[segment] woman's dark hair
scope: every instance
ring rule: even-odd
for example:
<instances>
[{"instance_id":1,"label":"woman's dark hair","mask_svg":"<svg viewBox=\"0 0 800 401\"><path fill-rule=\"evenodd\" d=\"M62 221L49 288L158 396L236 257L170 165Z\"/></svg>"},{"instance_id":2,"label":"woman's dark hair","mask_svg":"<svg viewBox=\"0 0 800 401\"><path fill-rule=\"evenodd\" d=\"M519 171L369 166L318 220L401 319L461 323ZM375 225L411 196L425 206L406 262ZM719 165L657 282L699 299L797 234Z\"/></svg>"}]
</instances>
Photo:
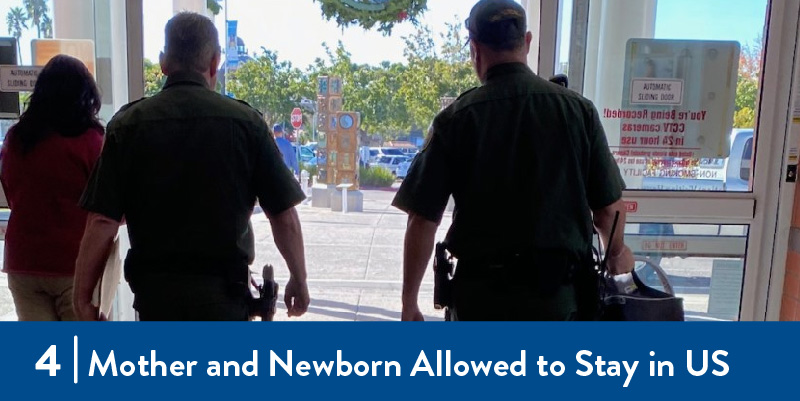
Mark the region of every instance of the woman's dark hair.
<instances>
[{"instance_id":1,"label":"woman's dark hair","mask_svg":"<svg viewBox=\"0 0 800 401\"><path fill-rule=\"evenodd\" d=\"M33 92L28 101L25 111L14 128L13 140L19 140L25 153L30 151L43 139L54 132L66 137L78 137L90 128L103 129L97 116L101 106L101 96L93 78L84 64L76 58L64 55L58 55L49 61L38 76Z\"/></svg>"}]
</instances>

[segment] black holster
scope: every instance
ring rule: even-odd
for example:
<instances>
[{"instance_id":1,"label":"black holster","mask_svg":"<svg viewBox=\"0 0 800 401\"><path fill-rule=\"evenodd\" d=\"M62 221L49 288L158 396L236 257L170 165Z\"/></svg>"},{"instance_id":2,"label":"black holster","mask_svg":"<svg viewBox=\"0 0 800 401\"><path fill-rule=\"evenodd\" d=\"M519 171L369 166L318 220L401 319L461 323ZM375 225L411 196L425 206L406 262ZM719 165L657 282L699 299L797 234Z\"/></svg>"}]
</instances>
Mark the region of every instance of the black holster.
<instances>
[{"instance_id":1,"label":"black holster","mask_svg":"<svg viewBox=\"0 0 800 401\"><path fill-rule=\"evenodd\" d=\"M454 269L452 259L448 254L445 243L437 243L435 248L434 269L434 308L440 310L453 307L453 284L452 280Z\"/></svg>"},{"instance_id":2,"label":"black holster","mask_svg":"<svg viewBox=\"0 0 800 401\"><path fill-rule=\"evenodd\" d=\"M259 297L255 297L249 290L248 307L248 314L251 321L257 317L264 321L272 321L276 311L276 307L279 289L278 283L274 281L273 274L273 269L271 265L265 265L263 272L263 284L259 285L251 278L251 282L257 291Z\"/></svg>"},{"instance_id":3,"label":"black holster","mask_svg":"<svg viewBox=\"0 0 800 401\"><path fill-rule=\"evenodd\" d=\"M577 306L577 313L576 320L583 321L593 321L598 320L602 313L602 304L600 295L603 291L604 282L598 269L598 263L591 256L575 266L571 274L571 277L575 290Z\"/></svg>"}]
</instances>

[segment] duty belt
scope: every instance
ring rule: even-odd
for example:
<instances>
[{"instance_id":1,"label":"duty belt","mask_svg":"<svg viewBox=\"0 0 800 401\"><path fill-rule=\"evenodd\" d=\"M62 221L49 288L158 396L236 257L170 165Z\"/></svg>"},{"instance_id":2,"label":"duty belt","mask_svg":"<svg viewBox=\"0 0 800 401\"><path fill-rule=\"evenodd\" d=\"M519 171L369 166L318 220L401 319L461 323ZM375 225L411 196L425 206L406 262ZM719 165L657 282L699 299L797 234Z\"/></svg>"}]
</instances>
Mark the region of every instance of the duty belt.
<instances>
[{"instance_id":1,"label":"duty belt","mask_svg":"<svg viewBox=\"0 0 800 401\"><path fill-rule=\"evenodd\" d=\"M187 259L178 261L174 260L160 260L138 257L129 250L125 260L124 274L127 281L132 284L143 279L145 280L150 277L166 274L177 275L184 274L188 275L217 277L233 283L247 283L249 279L249 271L247 263L243 260L239 261L201 261Z\"/></svg>"},{"instance_id":2,"label":"duty belt","mask_svg":"<svg viewBox=\"0 0 800 401\"><path fill-rule=\"evenodd\" d=\"M460 279L474 279L499 274L527 281L539 281L543 280L563 282L570 279L575 268L581 266L581 261L570 251L551 249L510 253L489 257L459 259L456 270L456 277Z\"/></svg>"}]
</instances>

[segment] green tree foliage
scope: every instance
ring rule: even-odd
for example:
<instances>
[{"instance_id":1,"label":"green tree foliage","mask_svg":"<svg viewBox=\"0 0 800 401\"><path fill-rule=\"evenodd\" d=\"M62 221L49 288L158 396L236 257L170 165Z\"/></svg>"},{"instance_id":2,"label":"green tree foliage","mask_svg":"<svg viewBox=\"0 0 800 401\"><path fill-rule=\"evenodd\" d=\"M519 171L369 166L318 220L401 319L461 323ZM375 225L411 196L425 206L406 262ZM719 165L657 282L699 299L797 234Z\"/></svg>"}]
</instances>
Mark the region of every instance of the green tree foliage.
<instances>
[{"instance_id":1,"label":"green tree foliage","mask_svg":"<svg viewBox=\"0 0 800 401\"><path fill-rule=\"evenodd\" d=\"M360 167L359 172L359 181L362 186L367 187L373 187L382 188L389 187L394 183L396 179L390 171L382 167L374 167L368 168Z\"/></svg>"},{"instance_id":2,"label":"green tree foliage","mask_svg":"<svg viewBox=\"0 0 800 401\"><path fill-rule=\"evenodd\" d=\"M288 126L291 110L299 105L299 101L304 97L309 98L314 98L314 87L302 71L292 66L290 62L280 60L275 52L262 48L262 54L250 61L241 65L236 71L231 73L227 83L227 90L237 98L245 101L262 113L268 123L284 123Z\"/></svg>"},{"instance_id":3,"label":"green tree foliage","mask_svg":"<svg viewBox=\"0 0 800 401\"><path fill-rule=\"evenodd\" d=\"M761 61L763 54L763 37L758 37L753 46L747 45L743 46L741 50L736 95L736 110L734 116L734 127L739 128L753 128L755 125L755 113L757 109L757 100L760 76Z\"/></svg>"},{"instance_id":4,"label":"green tree foliage","mask_svg":"<svg viewBox=\"0 0 800 401\"><path fill-rule=\"evenodd\" d=\"M447 23L445 32L441 36L443 44L438 53L429 28L421 27L415 34L404 38L406 46L404 54L408 65L398 94L405 103L411 128L427 128L440 109L440 97L455 97L466 90L479 84L469 61L469 50L465 47L466 39L461 36L462 28L461 23Z\"/></svg>"},{"instance_id":5,"label":"green tree foliage","mask_svg":"<svg viewBox=\"0 0 800 401\"><path fill-rule=\"evenodd\" d=\"M8 29L8 33L17 39L17 55L21 65L21 49L20 40L23 30L28 28L27 23L28 18L23 9L19 7L13 7L8 12L6 21Z\"/></svg>"},{"instance_id":6,"label":"green tree foliage","mask_svg":"<svg viewBox=\"0 0 800 401\"><path fill-rule=\"evenodd\" d=\"M53 38L53 22L51 18L46 14L44 14L41 21L40 26L41 38Z\"/></svg>"},{"instance_id":7,"label":"green tree foliage","mask_svg":"<svg viewBox=\"0 0 800 401\"><path fill-rule=\"evenodd\" d=\"M23 7L12 7L7 14L6 21L8 29L8 33L17 39L17 52L19 63L22 64L20 39L24 30L35 27L38 38L52 38L53 34L53 22L48 14L49 10L47 0L22 0Z\"/></svg>"},{"instance_id":8,"label":"green tree foliage","mask_svg":"<svg viewBox=\"0 0 800 401\"><path fill-rule=\"evenodd\" d=\"M410 129L407 104L398 95L408 70L408 66L398 63L393 64L387 63L372 69L373 78L365 89L364 94L362 124L362 129L369 133L380 134L385 138L394 138L402 135Z\"/></svg>"},{"instance_id":9,"label":"green tree foliage","mask_svg":"<svg viewBox=\"0 0 800 401\"><path fill-rule=\"evenodd\" d=\"M408 119L411 124L411 129L425 128L429 125L438 111L439 97L439 82L443 77L437 76L437 65L438 58L431 31L428 27L420 27L415 34L403 38L406 46L404 53L407 61L407 68L404 73L401 87L398 92L398 96L405 103L408 115Z\"/></svg>"},{"instance_id":10,"label":"green tree foliage","mask_svg":"<svg viewBox=\"0 0 800 401\"><path fill-rule=\"evenodd\" d=\"M207 0L207 6L208 10L210 10L212 14L216 16L217 15L221 12L222 8L222 6L220 5L218 0Z\"/></svg>"},{"instance_id":11,"label":"green tree foliage","mask_svg":"<svg viewBox=\"0 0 800 401\"><path fill-rule=\"evenodd\" d=\"M385 35L390 35L395 24L408 20L414 24L418 24L418 19L427 9L427 0L402 0L380 1L352 0L313 0L320 3L323 17L328 21L332 20L336 21L337 25L344 28L354 25L358 25L367 30L371 29L377 26L377 30Z\"/></svg>"},{"instance_id":12,"label":"green tree foliage","mask_svg":"<svg viewBox=\"0 0 800 401\"><path fill-rule=\"evenodd\" d=\"M443 61L438 64L443 69L442 76L450 78L443 80L440 90L444 96L449 96L453 97L457 96L464 91L479 84L471 64L467 37L460 36L463 29L462 23L459 22L455 23L446 23L447 31L441 35L444 44L442 47L442 57Z\"/></svg>"},{"instance_id":13,"label":"green tree foliage","mask_svg":"<svg viewBox=\"0 0 800 401\"><path fill-rule=\"evenodd\" d=\"M420 27L415 34L405 37L405 63L384 62L377 65L356 64L341 41L334 47L322 44L324 55L304 70L296 68L289 62L280 59L277 53L263 48L261 54L239 67L237 71L229 73L226 90L235 97L245 101L263 113L268 124L284 123L288 128L291 110L299 106L302 99L316 99L316 83L319 76L337 76L342 78L344 86L344 109L361 113L361 129L372 135L377 134L388 140L407 135L411 129L426 129L439 111L441 96L453 97L478 84L469 60L469 52L461 23L451 23L441 37L442 45L437 47L430 28ZM151 96L163 85L163 79L157 66L145 64L146 93ZM313 114L305 110L305 127L312 127Z\"/></svg>"},{"instance_id":14,"label":"green tree foliage","mask_svg":"<svg viewBox=\"0 0 800 401\"><path fill-rule=\"evenodd\" d=\"M52 31L52 22L47 15L49 9L46 0L23 0L23 6L27 13L27 17L30 24L29 26L36 29L38 38L43 38L43 28L46 30L49 29L42 24L49 21L50 26L49 30Z\"/></svg>"},{"instance_id":15,"label":"green tree foliage","mask_svg":"<svg viewBox=\"0 0 800 401\"><path fill-rule=\"evenodd\" d=\"M145 96L152 96L160 91L166 81L166 77L162 72L159 64L155 64L148 59L144 59L144 73L145 85L144 92Z\"/></svg>"},{"instance_id":16,"label":"green tree foliage","mask_svg":"<svg viewBox=\"0 0 800 401\"><path fill-rule=\"evenodd\" d=\"M753 128L755 125L755 111L749 107L744 107L734 112L734 128Z\"/></svg>"}]
</instances>

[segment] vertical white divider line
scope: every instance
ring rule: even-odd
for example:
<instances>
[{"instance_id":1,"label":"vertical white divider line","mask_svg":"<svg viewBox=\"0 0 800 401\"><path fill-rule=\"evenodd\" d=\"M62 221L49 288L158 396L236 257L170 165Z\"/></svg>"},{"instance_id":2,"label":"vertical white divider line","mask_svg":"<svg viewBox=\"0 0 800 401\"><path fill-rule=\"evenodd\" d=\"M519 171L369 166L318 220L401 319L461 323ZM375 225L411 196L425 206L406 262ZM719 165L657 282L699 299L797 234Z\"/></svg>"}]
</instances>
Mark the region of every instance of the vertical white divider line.
<instances>
[{"instance_id":1,"label":"vertical white divider line","mask_svg":"<svg viewBox=\"0 0 800 401\"><path fill-rule=\"evenodd\" d=\"M74 336L74 384L78 383L78 335Z\"/></svg>"}]
</instances>

